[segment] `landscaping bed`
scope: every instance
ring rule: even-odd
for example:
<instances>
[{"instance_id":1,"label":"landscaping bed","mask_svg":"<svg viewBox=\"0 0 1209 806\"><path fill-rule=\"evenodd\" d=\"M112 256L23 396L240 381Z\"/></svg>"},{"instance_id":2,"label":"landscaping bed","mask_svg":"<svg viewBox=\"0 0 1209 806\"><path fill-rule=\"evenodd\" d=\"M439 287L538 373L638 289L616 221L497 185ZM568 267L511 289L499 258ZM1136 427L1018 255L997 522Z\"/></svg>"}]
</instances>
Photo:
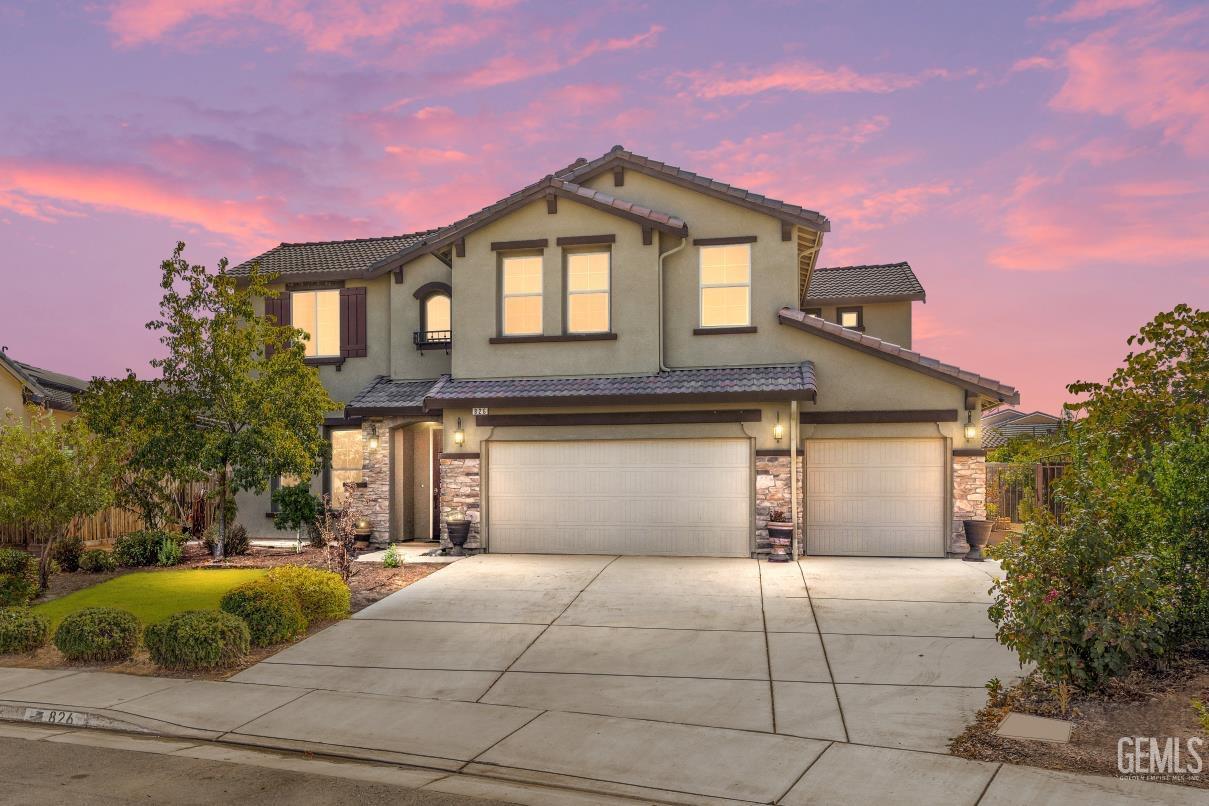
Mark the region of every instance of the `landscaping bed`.
<instances>
[{"instance_id":1,"label":"landscaping bed","mask_svg":"<svg viewBox=\"0 0 1209 806\"><path fill-rule=\"evenodd\" d=\"M997 697L977 714L976 721L950 743L953 755L976 760L1021 764L1071 772L1117 776L1117 741L1122 737L1188 738L1207 735L1190 703L1193 698L1209 704L1209 647L1198 647L1173 656L1162 670L1140 671L1109 681L1102 692L1091 694L1072 693L1068 714L1060 708L1056 688L1042 683L1034 675ZM993 735L1003 718L1012 711L1074 722L1070 744L1009 739ZM1174 776L1164 782L1209 789L1209 768L1199 776Z\"/></svg>"}]
</instances>

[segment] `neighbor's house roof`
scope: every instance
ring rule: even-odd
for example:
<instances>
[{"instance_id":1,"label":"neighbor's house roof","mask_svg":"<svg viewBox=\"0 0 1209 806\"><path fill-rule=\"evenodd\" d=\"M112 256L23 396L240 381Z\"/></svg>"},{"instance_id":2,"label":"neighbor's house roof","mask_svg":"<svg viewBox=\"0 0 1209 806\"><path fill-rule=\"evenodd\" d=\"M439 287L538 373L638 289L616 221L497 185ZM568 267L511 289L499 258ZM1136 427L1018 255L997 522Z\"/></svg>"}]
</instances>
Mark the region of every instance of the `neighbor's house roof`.
<instances>
[{"instance_id":1,"label":"neighbor's house roof","mask_svg":"<svg viewBox=\"0 0 1209 806\"><path fill-rule=\"evenodd\" d=\"M925 291L908 263L904 261L899 263L834 267L818 267L812 273L803 307L826 305L925 300Z\"/></svg>"},{"instance_id":2,"label":"neighbor's house roof","mask_svg":"<svg viewBox=\"0 0 1209 806\"><path fill-rule=\"evenodd\" d=\"M281 275L296 280L298 275L313 275L318 276L360 274L371 264L421 241L437 230L381 237L319 242L283 243L260 255L228 270L232 276L248 276L254 264L258 264L262 272Z\"/></svg>"},{"instance_id":3,"label":"neighbor's house roof","mask_svg":"<svg viewBox=\"0 0 1209 806\"><path fill-rule=\"evenodd\" d=\"M1014 388L997 380L985 377L896 345L791 308L781 308L778 314L779 322L844 345L855 348L872 355L952 383L973 392L1005 402L1019 403L1019 392Z\"/></svg>"},{"instance_id":4,"label":"neighbor's house roof","mask_svg":"<svg viewBox=\"0 0 1209 806\"><path fill-rule=\"evenodd\" d=\"M1062 422L1061 418L1044 412L1036 411L1028 413L1010 410L999 411L982 418L982 447L987 449L1001 447L1016 438L1030 439L1055 433L1061 428Z\"/></svg>"},{"instance_id":5,"label":"neighbor's house roof","mask_svg":"<svg viewBox=\"0 0 1209 806\"><path fill-rule=\"evenodd\" d=\"M89 381L44 369L13 359L0 350L0 365L9 371L25 387L25 397L29 402L62 411L76 411L75 395L87 389Z\"/></svg>"},{"instance_id":6,"label":"neighbor's house roof","mask_svg":"<svg viewBox=\"0 0 1209 806\"><path fill-rule=\"evenodd\" d=\"M691 189L822 232L830 231L830 222L823 214L804 207L768 197L628 151L622 145L615 145L609 152L593 160L579 159L554 175L573 182L583 182L619 167L658 177Z\"/></svg>"}]
</instances>

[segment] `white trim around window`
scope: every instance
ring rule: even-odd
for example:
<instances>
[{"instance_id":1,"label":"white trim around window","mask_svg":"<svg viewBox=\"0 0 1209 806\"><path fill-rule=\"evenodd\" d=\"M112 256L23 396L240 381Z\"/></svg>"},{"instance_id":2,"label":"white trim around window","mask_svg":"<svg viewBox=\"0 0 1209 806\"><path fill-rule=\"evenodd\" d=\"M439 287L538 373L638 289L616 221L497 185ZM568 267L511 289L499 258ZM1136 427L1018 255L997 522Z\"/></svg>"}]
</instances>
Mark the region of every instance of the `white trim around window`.
<instances>
[{"instance_id":1,"label":"white trim around window","mask_svg":"<svg viewBox=\"0 0 1209 806\"><path fill-rule=\"evenodd\" d=\"M501 258L500 279L501 296L500 303L500 331L503 336L541 335L543 331L543 255L506 255Z\"/></svg>"},{"instance_id":2,"label":"white trim around window","mask_svg":"<svg viewBox=\"0 0 1209 806\"><path fill-rule=\"evenodd\" d=\"M709 246L699 246L699 324L700 328L746 327L751 325L751 244L744 243Z\"/></svg>"}]
</instances>

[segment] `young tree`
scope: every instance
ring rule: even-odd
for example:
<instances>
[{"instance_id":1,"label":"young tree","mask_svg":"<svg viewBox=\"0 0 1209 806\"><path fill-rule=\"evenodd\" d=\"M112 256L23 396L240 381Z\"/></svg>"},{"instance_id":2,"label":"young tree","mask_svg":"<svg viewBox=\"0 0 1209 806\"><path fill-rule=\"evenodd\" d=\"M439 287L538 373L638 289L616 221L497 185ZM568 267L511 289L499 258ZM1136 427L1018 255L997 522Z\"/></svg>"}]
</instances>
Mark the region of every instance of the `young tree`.
<instances>
[{"instance_id":1,"label":"young tree","mask_svg":"<svg viewBox=\"0 0 1209 806\"><path fill-rule=\"evenodd\" d=\"M184 514L177 499L177 484L204 478L194 459L200 454L201 432L185 397L171 394L159 380L140 380L130 370L124 378L95 379L79 401L81 415L90 430L116 442L120 446L124 469L118 481L116 504L141 515L147 530L159 530L173 516L183 523Z\"/></svg>"},{"instance_id":2,"label":"young tree","mask_svg":"<svg viewBox=\"0 0 1209 806\"><path fill-rule=\"evenodd\" d=\"M44 591L48 584L51 554L54 545L78 518L94 514L113 504L115 482L121 467L118 448L111 442L89 431L80 417L60 424L49 411L28 406L28 425L20 415L9 412L0 428L0 522L27 525L43 547L39 564L39 586Z\"/></svg>"},{"instance_id":3,"label":"young tree","mask_svg":"<svg viewBox=\"0 0 1209 806\"><path fill-rule=\"evenodd\" d=\"M312 494L306 481L293 485L283 486L274 492L272 499L277 508L273 523L279 529L294 529L296 533L296 551L301 551L303 529L316 529L322 503L319 498Z\"/></svg>"},{"instance_id":4,"label":"young tree","mask_svg":"<svg viewBox=\"0 0 1209 806\"><path fill-rule=\"evenodd\" d=\"M160 317L146 326L159 332L168 355L150 362L162 371L162 383L199 425L195 461L197 467L218 480L219 526L214 552L215 561L221 560L229 517L228 508L234 493L241 490L264 492L273 476L286 475L309 478L321 465L327 447L320 430L325 414L340 405L328 395L314 369L304 364L303 331L277 325L271 318L256 313L254 300L277 295L268 285L271 280L255 268L249 277L238 279L226 273L227 260L220 260L216 274L199 265L190 265L182 256L185 243L178 243L172 257L162 263Z\"/></svg>"}]
</instances>

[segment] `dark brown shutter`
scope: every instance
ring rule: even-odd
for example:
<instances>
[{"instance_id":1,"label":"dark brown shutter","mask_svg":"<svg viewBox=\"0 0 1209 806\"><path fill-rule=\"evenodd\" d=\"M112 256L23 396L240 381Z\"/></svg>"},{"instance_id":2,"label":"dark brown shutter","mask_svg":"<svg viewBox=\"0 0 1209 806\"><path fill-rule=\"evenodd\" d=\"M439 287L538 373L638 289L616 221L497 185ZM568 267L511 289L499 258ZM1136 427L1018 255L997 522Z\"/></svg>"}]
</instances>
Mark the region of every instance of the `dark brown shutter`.
<instances>
[{"instance_id":1,"label":"dark brown shutter","mask_svg":"<svg viewBox=\"0 0 1209 806\"><path fill-rule=\"evenodd\" d=\"M364 287L340 289L340 298L341 356L346 357L367 357L366 296Z\"/></svg>"},{"instance_id":2,"label":"dark brown shutter","mask_svg":"<svg viewBox=\"0 0 1209 806\"><path fill-rule=\"evenodd\" d=\"M265 315L273 318L276 323L281 326L291 326L291 299L289 291L282 291L277 298L265 297ZM266 357L270 357L273 353L272 345L266 345Z\"/></svg>"}]
</instances>

